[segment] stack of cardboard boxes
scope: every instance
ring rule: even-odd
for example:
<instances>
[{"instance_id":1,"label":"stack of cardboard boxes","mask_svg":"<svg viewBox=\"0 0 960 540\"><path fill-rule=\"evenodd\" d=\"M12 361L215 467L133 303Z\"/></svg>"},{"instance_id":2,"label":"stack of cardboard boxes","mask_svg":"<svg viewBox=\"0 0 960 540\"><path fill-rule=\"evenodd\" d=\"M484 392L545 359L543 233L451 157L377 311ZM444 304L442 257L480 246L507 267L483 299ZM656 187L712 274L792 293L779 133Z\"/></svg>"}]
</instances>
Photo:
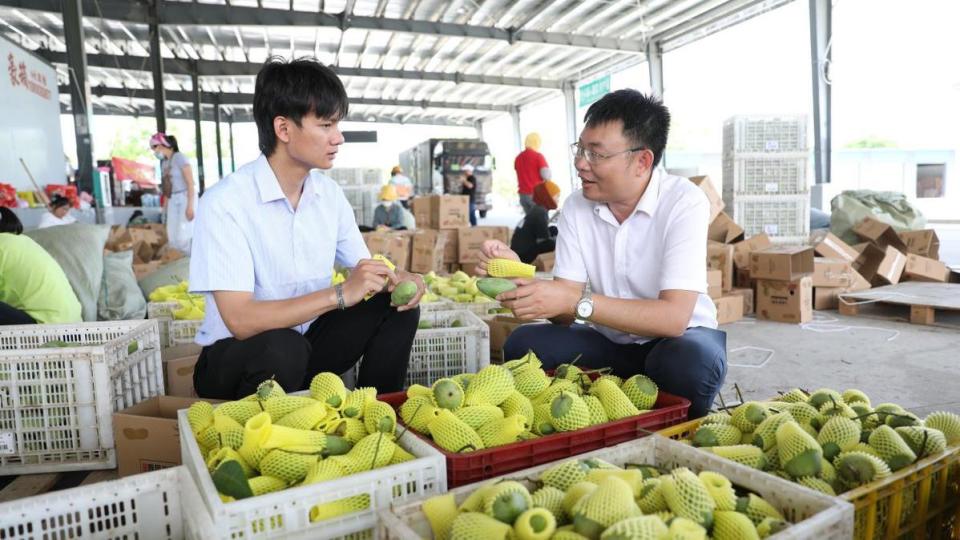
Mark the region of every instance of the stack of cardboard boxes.
<instances>
[{"instance_id":1,"label":"stack of cardboard boxes","mask_svg":"<svg viewBox=\"0 0 960 540\"><path fill-rule=\"evenodd\" d=\"M813 300L813 281L811 276L814 271L814 252L810 246L772 246L750 253L750 279L756 280L756 313L758 319L792 323L804 323L812 320Z\"/></svg>"},{"instance_id":2,"label":"stack of cardboard boxes","mask_svg":"<svg viewBox=\"0 0 960 540\"><path fill-rule=\"evenodd\" d=\"M453 195L430 195L412 198L411 206L417 225L416 231L379 231L363 233L364 239L371 253L382 253L400 268L420 273L434 272L441 273L451 273L461 269L471 275L479 261L478 254L484 240L497 239L509 244L511 231L508 227L488 226L469 227L468 202L467 196Z\"/></svg>"},{"instance_id":3,"label":"stack of cardboard boxes","mask_svg":"<svg viewBox=\"0 0 960 540\"><path fill-rule=\"evenodd\" d=\"M743 231L724 211L724 202L708 176L696 176L689 179L702 189L710 202L710 226L708 235L707 256L707 264L708 294L716 305L718 324L725 324L734 322L753 312L753 291L736 288L735 255L735 248L732 243L743 237Z\"/></svg>"}]
</instances>

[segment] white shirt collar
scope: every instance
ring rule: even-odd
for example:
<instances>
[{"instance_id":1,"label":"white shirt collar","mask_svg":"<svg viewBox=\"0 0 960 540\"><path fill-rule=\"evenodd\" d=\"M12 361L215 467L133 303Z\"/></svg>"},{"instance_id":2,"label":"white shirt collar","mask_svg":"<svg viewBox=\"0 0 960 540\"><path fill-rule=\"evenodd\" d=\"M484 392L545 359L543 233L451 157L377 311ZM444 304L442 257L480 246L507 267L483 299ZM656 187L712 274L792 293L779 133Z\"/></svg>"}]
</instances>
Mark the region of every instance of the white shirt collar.
<instances>
[{"instance_id":1,"label":"white shirt collar","mask_svg":"<svg viewBox=\"0 0 960 540\"><path fill-rule=\"evenodd\" d=\"M279 182L266 157L262 153L255 162L254 173L254 177L257 187L261 203L266 203L275 201L285 199L286 197L281 188ZM308 174L303 189L303 198L314 195L319 195L320 192L315 184L316 180L314 177L313 169Z\"/></svg>"},{"instance_id":2,"label":"white shirt collar","mask_svg":"<svg viewBox=\"0 0 960 540\"><path fill-rule=\"evenodd\" d=\"M640 212L645 213L652 218L659 204L663 170L658 167L652 172L650 180L644 192L630 216ZM610 210L607 203L594 202L594 213L614 225L619 225L615 217Z\"/></svg>"}]
</instances>

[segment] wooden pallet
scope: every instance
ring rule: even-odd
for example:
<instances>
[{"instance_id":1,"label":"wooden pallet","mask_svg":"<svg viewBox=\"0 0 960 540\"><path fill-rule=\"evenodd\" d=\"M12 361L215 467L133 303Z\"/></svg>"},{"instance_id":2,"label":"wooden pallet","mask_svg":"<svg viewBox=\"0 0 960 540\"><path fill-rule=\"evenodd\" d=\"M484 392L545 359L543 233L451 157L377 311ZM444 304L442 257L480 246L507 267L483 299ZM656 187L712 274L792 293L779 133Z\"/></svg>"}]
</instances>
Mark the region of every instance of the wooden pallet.
<instances>
[{"instance_id":1,"label":"wooden pallet","mask_svg":"<svg viewBox=\"0 0 960 540\"><path fill-rule=\"evenodd\" d=\"M0 476L0 503L60 490L87 485L103 481L114 480L118 478L116 469L109 470L75 471L60 473L51 473L14 476Z\"/></svg>"},{"instance_id":2,"label":"wooden pallet","mask_svg":"<svg viewBox=\"0 0 960 540\"><path fill-rule=\"evenodd\" d=\"M911 282L881 287L863 291L841 294L838 309L841 315L860 316L889 320L907 321L914 324L960 329L960 284Z\"/></svg>"}]
</instances>

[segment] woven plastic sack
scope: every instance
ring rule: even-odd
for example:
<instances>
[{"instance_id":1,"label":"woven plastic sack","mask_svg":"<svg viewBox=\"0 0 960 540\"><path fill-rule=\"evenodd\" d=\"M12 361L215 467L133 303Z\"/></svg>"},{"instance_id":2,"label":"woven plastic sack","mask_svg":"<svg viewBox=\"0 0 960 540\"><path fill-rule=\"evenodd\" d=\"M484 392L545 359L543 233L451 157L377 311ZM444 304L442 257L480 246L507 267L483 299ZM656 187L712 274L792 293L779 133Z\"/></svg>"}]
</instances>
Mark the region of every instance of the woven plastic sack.
<instances>
[{"instance_id":1,"label":"woven plastic sack","mask_svg":"<svg viewBox=\"0 0 960 540\"><path fill-rule=\"evenodd\" d=\"M900 231L925 229L926 219L918 208L909 201L903 193L889 191L849 190L837 195L831 202L831 232L851 245L861 241L852 230L859 221L868 216L893 226L895 230Z\"/></svg>"}]
</instances>

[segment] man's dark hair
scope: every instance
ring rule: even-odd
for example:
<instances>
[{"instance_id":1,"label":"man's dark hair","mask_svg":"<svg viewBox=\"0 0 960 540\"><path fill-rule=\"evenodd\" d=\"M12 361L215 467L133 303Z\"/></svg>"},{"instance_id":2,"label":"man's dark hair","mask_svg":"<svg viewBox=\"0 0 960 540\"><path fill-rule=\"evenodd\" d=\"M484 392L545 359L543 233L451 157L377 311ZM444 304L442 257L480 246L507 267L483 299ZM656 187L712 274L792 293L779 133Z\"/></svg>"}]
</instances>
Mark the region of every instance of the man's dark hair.
<instances>
[{"instance_id":1,"label":"man's dark hair","mask_svg":"<svg viewBox=\"0 0 960 540\"><path fill-rule=\"evenodd\" d=\"M653 168L659 164L666 146L669 131L670 115L668 108L657 97L645 95L638 91L630 89L624 89L609 93L590 106L585 116L586 127L593 127L611 122L622 121L622 133L632 147L643 147L651 150L654 156Z\"/></svg>"},{"instance_id":2,"label":"man's dark hair","mask_svg":"<svg viewBox=\"0 0 960 540\"><path fill-rule=\"evenodd\" d=\"M180 150L177 139L174 135L166 135L166 140L170 143L172 151L173 149L174 153L176 153L180 152Z\"/></svg>"},{"instance_id":3,"label":"man's dark hair","mask_svg":"<svg viewBox=\"0 0 960 540\"><path fill-rule=\"evenodd\" d=\"M309 113L321 118L340 120L346 117L348 112L348 100L342 82L334 72L314 59L299 59L286 62L281 58L271 56L257 74L253 103L253 113L259 134L259 149L267 156L273 155L277 142L273 122L278 115L289 118L299 126L302 118Z\"/></svg>"},{"instance_id":4,"label":"man's dark hair","mask_svg":"<svg viewBox=\"0 0 960 540\"><path fill-rule=\"evenodd\" d=\"M23 226L17 215L10 209L5 207L0 207L0 233L10 233L16 235L23 233Z\"/></svg>"}]
</instances>

